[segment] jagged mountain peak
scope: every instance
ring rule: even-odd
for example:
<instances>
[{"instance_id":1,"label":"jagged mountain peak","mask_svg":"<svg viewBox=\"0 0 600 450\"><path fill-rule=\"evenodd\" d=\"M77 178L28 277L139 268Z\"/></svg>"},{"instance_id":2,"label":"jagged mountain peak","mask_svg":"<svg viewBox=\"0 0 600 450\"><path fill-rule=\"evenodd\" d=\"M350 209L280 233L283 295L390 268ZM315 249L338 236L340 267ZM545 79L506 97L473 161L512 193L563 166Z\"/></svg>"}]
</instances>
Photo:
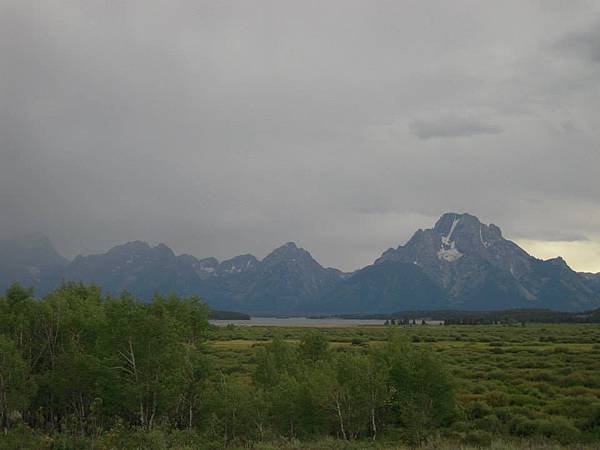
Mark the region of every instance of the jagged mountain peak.
<instances>
[{"instance_id":1,"label":"jagged mountain peak","mask_svg":"<svg viewBox=\"0 0 600 450\"><path fill-rule=\"evenodd\" d=\"M417 231L405 245L385 252L375 263L380 265L389 262L411 263L420 268L432 280L447 292L453 307L461 307L486 309L491 302L501 307L529 307L544 301L546 306L579 309L594 305L600 300L586 285L583 278L573 272L562 258L544 261L534 258L513 242L504 238L499 227L482 223L477 217L470 214L446 213L438 220L433 228Z\"/></svg>"},{"instance_id":2,"label":"jagged mountain peak","mask_svg":"<svg viewBox=\"0 0 600 450\"><path fill-rule=\"evenodd\" d=\"M125 289L143 299L149 299L156 293L199 294L213 307L243 311L277 313L334 311L339 312L400 311L407 308L486 309L533 307L579 310L591 309L600 305L600 274L576 274L561 257L544 261L531 256L514 243L503 237L500 228L492 224L487 225L471 214L450 212L442 215L432 228L418 230L406 244L388 250L372 265L349 274L321 266L308 252L293 242L288 242L275 249L261 261L249 253L220 262L214 258L199 259L187 254L176 256L165 243L153 246L143 241L128 242L97 255L79 256L69 263L56 254L48 239L0 241L0 285L5 287L16 280L35 287L38 293L48 292L62 280L95 283L114 295Z\"/></svg>"},{"instance_id":3,"label":"jagged mountain peak","mask_svg":"<svg viewBox=\"0 0 600 450\"><path fill-rule=\"evenodd\" d=\"M113 247L105 254L114 257L124 257L147 256L151 255L161 257L165 257L170 259L175 257L174 253L165 243L160 243L153 247L148 243L144 241L137 240L124 243Z\"/></svg>"},{"instance_id":4,"label":"jagged mountain peak","mask_svg":"<svg viewBox=\"0 0 600 450\"><path fill-rule=\"evenodd\" d=\"M122 244L117 245L109 249L106 253L109 254L139 253L148 251L152 248L148 243L144 241L137 240L133 241L126 242Z\"/></svg>"},{"instance_id":5,"label":"jagged mountain peak","mask_svg":"<svg viewBox=\"0 0 600 450\"><path fill-rule=\"evenodd\" d=\"M466 213L461 213L449 212L443 214L437 221L434 226L433 230L438 233L448 233L453 226L454 222L463 222L463 224L467 224L472 226L476 226L481 224L480 220L476 216Z\"/></svg>"},{"instance_id":6,"label":"jagged mountain peak","mask_svg":"<svg viewBox=\"0 0 600 450\"><path fill-rule=\"evenodd\" d=\"M234 274L248 271L253 269L257 266L259 262L257 258L253 255L249 254L243 254L223 261L219 265L217 270L219 274Z\"/></svg>"},{"instance_id":7,"label":"jagged mountain peak","mask_svg":"<svg viewBox=\"0 0 600 450\"><path fill-rule=\"evenodd\" d=\"M561 256L557 256L557 257L545 260L546 263L551 264L555 266L563 268L570 269L567 262Z\"/></svg>"},{"instance_id":8,"label":"jagged mountain peak","mask_svg":"<svg viewBox=\"0 0 600 450\"><path fill-rule=\"evenodd\" d=\"M467 213L444 213L436 223L433 229L433 232L448 239L454 238L467 238L486 246L486 242L499 240L503 238L500 228L493 224L486 225L480 221L478 217Z\"/></svg>"},{"instance_id":9,"label":"jagged mountain peak","mask_svg":"<svg viewBox=\"0 0 600 450\"><path fill-rule=\"evenodd\" d=\"M423 263L420 258L430 259L434 257L443 263L455 263L466 255L477 255L485 257L496 250L497 245L511 245L502 236L500 228L493 224L485 225L476 216L466 213L445 213L440 217L432 229L418 230L406 244L397 248L386 251L378 261L381 262L389 259L398 260L399 254L408 252L414 256L413 263Z\"/></svg>"},{"instance_id":10,"label":"jagged mountain peak","mask_svg":"<svg viewBox=\"0 0 600 450\"><path fill-rule=\"evenodd\" d=\"M262 262L266 264L271 264L273 263L294 261L303 260L313 260L313 259L310 253L304 249L299 247L293 242L289 242L278 247L265 257Z\"/></svg>"}]
</instances>

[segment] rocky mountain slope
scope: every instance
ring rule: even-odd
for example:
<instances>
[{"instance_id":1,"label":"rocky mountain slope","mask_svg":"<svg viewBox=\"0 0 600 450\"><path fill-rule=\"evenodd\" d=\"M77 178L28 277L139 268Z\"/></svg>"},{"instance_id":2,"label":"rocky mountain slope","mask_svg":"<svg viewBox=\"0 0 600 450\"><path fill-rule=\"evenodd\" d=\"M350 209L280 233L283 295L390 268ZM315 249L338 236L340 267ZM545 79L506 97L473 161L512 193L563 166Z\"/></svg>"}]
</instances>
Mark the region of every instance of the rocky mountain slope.
<instances>
[{"instance_id":1,"label":"rocky mountain slope","mask_svg":"<svg viewBox=\"0 0 600 450\"><path fill-rule=\"evenodd\" d=\"M583 272L578 274L582 277L583 277L589 287L600 292L600 273L587 273Z\"/></svg>"},{"instance_id":2,"label":"rocky mountain slope","mask_svg":"<svg viewBox=\"0 0 600 450\"><path fill-rule=\"evenodd\" d=\"M514 243L505 239L497 226L482 224L477 217L467 214L448 213L443 215L431 229L418 230L406 244L386 251L371 265L350 274L323 267L305 250L290 242L276 249L261 260L247 253L221 262L214 258L199 259L190 255L177 255L163 243L153 247L144 242L136 241L117 246L102 254L76 257L71 263L58 254L46 238L0 242L0 289L5 289L13 280L36 288L37 294L44 294L64 281L79 281L98 284L108 293L116 295L125 290L146 301L155 293L199 294L212 308L272 314L327 313L385 313L410 310L451 309L472 310L497 310L511 308L547 308L570 311L588 310L600 306L600 274L579 274L570 269L562 257L544 261L534 258Z\"/></svg>"},{"instance_id":3,"label":"rocky mountain slope","mask_svg":"<svg viewBox=\"0 0 600 450\"><path fill-rule=\"evenodd\" d=\"M348 289L355 293L365 290L365 284L376 285L376 291L371 290L370 296L379 299L386 297L403 299L378 306L389 311L414 308L414 299L404 293L408 283L414 283L415 277L402 284L387 282L372 283L374 278L381 278L381 273L389 273L389 263L401 263L396 272L407 271L409 265L413 265L413 271L427 277L431 282L445 293L445 297L434 302L421 302L420 309L434 309L438 308L482 310L531 307L567 310L580 310L591 309L600 305L600 294L581 275L571 270L562 258L543 261L532 257L514 243L505 239L497 226L482 224L477 217L467 214L446 213L440 218L432 229L418 230L406 244L386 251L373 265L360 271L350 279L343 282L332 292L323 298L323 302L334 301L341 296L349 297ZM367 305L361 305L358 309L363 310Z\"/></svg>"},{"instance_id":4,"label":"rocky mountain slope","mask_svg":"<svg viewBox=\"0 0 600 450\"><path fill-rule=\"evenodd\" d=\"M301 309L301 305L313 300L336 285L342 277L342 272L324 268L305 250L297 247L295 243L288 243L276 249L261 261L252 255L242 255L220 262L214 258L198 259L190 255L177 255L163 243L153 247L144 242L136 241L114 247L106 253L77 257L69 263L36 279L26 277L14 272L5 271L7 281L3 287L7 287L10 282L17 281L29 286L35 286L38 293L43 294L56 287L63 281L79 281L100 285L108 294L117 295L125 290L144 300L150 300L155 293L166 294L173 292L182 295L196 294L202 296L214 308L267 313L287 313Z\"/></svg>"},{"instance_id":5,"label":"rocky mountain slope","mask_svg":"<svg viewBox=\"0 0 600 450\"><path fill-rule=\"evenodd\" d=\"M330 290L342 279L342 273L334 269L324 268L305 250L290 242L274 250L260 262L255 260L249 269L240 272L234 271L219 274L208 281L202 289L206 298L226 309L245 311L286 314L305 310L304 305L312 302L325 292Z\"/></svg>"}]
</instances>

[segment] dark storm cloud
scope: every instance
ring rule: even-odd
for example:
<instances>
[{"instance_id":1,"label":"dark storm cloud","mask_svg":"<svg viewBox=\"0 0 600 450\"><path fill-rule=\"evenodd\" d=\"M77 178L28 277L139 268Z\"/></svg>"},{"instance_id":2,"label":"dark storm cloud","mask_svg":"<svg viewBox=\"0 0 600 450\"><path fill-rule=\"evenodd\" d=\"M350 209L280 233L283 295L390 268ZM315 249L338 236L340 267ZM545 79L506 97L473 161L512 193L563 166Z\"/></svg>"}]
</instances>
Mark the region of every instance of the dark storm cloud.
<instances>
[{"instance_id":1,"label":"dark storm cloud","mask_svg":"<svg viewBox=\"0 0 600 450\"><path fill-rule=\"evenodd\" d=\"M588 236L590 244L600 241L599 119L600 109L596 64L573 64L575 54L593 61L595 32L588 19L600 13L600 4L583 0L569 3L513 0L494 7L476 0L427 2L301 1L129 1L125 2L8 0L0 4L0 236L37 231L48 235L67 256L106 250L109 246L135 239L168 243L175 251L222 258L249 251L261 257L278 244L295 239L325 264L349 270L370 262L384 249L405 242L416 228L430 227L445 210L468 211L501 226L508 237L551 240L553 235ZM548 43L556 43L563 50L548 51Z\"/></svg>"},{"instance_id":2,"label":"dark storm cloud","mask_svg":"<svg viewBox=\"0 0 600 450\"><path fill-rule=\"evenodd\" d=\"M468 137L470 136L501 133L504 130L498 126L490 124L478 119L458 116L444 116L431 119L415 119L409 125L411 133L420 139L443 138Z\"/></svg>"}]
</instances>

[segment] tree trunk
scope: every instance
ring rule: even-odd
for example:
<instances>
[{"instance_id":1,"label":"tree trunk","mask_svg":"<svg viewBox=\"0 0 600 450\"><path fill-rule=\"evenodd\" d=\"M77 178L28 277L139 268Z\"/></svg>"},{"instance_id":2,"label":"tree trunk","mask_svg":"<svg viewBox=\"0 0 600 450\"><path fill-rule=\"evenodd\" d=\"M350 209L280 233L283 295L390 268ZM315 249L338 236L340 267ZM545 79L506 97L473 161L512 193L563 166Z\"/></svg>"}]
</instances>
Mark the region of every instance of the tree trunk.
<instances>
[{"instance_id":1,"label":"tree trunk","mask_svg":"<svg viewBox=\"0 0 600 450\"><path fill-rule=\"evenodd\" d=\"M336 396L336 406L340 425L340 429L344 440L347 440L347 436L345 431L341 409L338 396Z\"/></svg>"}]
</instances>

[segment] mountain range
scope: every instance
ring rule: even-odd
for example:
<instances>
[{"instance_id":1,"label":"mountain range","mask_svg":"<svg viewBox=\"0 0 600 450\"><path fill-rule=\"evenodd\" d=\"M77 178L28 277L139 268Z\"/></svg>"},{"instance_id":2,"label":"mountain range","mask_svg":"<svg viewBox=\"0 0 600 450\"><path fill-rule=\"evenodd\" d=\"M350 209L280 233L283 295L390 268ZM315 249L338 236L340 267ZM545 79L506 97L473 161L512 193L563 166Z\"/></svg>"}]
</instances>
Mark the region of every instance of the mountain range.
<instances>
[{"instance_id":1,"label":"mountain range","mask_svg":"<svg viewBox=\"0 0 600 450\"><path fill-rule=\"evenodd\" d=\"M512 241L505 239L497 226L484 224L471 214L445 213L431 229L418 230L406 244L387 250L370 265L351 273L323 267L305 250L290 241L260 260L249 253L219 262L216 258L199 259L187 254L177 255L163 243L155 246L139 241L119 245L102 254L79 256L69 261L58 253L47 238L39 236L0 242L0 290L16 281L35 288L37 295L44 295L64 281L80 281L100 285L105 292L116 295L125 290L143 300L148 300L156 293L166 294L172 292L182 295L199 294L212 308L261 314L352 313L386 313L411 310L454 309L469 310L493 310L515 308L545 308L568 311L580 311L600 307L600 274L578 273L572 270L562 258L540 260L530 255Z\"/></svg>"}]
</instances>

